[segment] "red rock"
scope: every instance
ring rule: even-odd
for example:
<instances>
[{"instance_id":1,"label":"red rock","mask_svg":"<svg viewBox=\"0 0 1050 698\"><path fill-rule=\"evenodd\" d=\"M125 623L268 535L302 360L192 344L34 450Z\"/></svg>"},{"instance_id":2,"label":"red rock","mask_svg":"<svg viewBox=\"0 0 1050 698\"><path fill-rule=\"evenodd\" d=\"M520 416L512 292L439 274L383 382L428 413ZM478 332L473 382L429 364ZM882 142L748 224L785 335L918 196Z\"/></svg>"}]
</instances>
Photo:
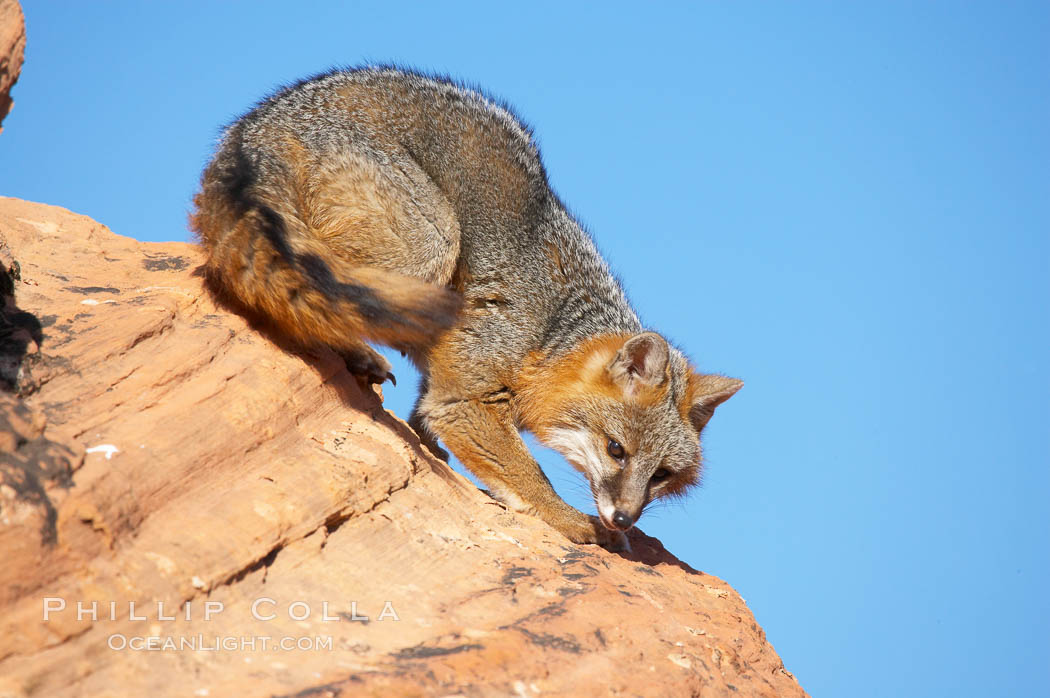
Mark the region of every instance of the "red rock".
<instances>
[{"instance_id":1,"label":"red rock","mask_svg":"<svg viewBox=\"0 0 1050 698\"><path fill-rule=\"evenodd\" d=\"M25 43L25 28L23 12L17 0L0 0L0 124L9 112L13 102L9 95L12 86L17 82L23 62Z\"/></svg>"},{"instance_id":2,"label":"red rock","mask_svg":"<svg viewBox=\"0 0 1050 698\"><path fill-rule=\"evenodd\" d=\"M0 609L0 695L92 696L97 695L468 695L804 695L738 594L726 583L680 562L654 539L634 531L630 556L572 544L539 520L509 512L422 448L409 428L350 377L333 353L299 354L285 350L211 299L196 272L203 258L193 245L140 243L65 209L0 198L0 265L21 267L5 309L7 379L16 392L0 394ZM110 646L149 636L214 644L216 637L331 638L331 649L282 651L239 648L228 651L134 651ZM98 620L77 619L76 602L98 601ZM47 597L65 600L66 608L42 619ZM207 621L202 617L208 602L225 605ZM370 621L350 620L355 609Z\"/></svg>"}]
</instances>

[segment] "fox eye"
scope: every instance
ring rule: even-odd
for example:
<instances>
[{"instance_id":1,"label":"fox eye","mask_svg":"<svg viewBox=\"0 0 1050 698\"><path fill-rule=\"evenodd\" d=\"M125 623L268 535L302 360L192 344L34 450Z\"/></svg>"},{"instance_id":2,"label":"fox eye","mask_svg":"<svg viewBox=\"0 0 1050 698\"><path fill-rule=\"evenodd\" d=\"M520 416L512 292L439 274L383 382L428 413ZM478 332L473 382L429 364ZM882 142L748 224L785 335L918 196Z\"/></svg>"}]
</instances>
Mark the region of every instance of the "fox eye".
<instances>
[{"instance_id":1,"label":"fox eye","mask_svg":"<svg viewBox=\"0 0 1050 698\"><path fill-rule=\"evenodd\" d=\"M608 443L607 450L610 456L617 460L622 460L626 454L622 445L617 441L610 439Z\"/></svg>"},{"instance_id":2,"label":"fox eye","mask_svg":"<svg viewBox=\"0 0 1050 698\"><path fill-rule=\"evenodd\" d=\"M671 474L669 470L665 468L660 468L655 471L651 477L652 481L657 482L661 482L669 478Z\"/></svg>"}]
</instances>

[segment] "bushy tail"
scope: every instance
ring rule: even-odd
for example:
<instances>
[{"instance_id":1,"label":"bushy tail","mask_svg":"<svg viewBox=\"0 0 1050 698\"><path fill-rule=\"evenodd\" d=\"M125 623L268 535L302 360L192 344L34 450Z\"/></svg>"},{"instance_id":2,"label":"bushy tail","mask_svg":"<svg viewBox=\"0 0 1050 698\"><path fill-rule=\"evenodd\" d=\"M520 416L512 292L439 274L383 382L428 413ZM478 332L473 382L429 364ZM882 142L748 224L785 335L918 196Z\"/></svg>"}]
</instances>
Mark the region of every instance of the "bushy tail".
<instances>
[{"instance_id":1,"label":"bushy tail","mask_svg":"<svg viewBox=\"0 0 1050 698\"><path fill-rule=\"evenodd\" d=\"M451 290L411 277L373 267L352 266L336 258L323 259L320 255L307 253L297 255L296 264L306 288L293 293L299 303L291 303L299 311L295 321L311 321L316 318L337 332L337 337L328 337L324 341L336 347L342 324L339 318L348 317L347 325L357 327L361 338L397 347L419 346L431 343L437 335L454 324L462 304L461 296ZM323 331L319 327L310 336L319 336Z\"/></svg>"},{"instance_id":2,"label":"bushy tail","mask_svg":"<svg viewBox=\"0 0 1050 698\"><path fill-rule=\"evenodd\" d=\"M404 350L428 345L440 333L455 324L462 302L461 296L450 289L411 277L373 267L355 265L335 252L331 246L304 231L289 231L288 220L267 206L257 205L236 211L209 208L205 192L197 197L198 212L191 218L191 225L208 251L207 274L214 285L272 321L282 333L304 345L325 344L337 349L352 347L364 339ZM301 225L297 219L290 226Z\"/></svg>"}]
</instances>

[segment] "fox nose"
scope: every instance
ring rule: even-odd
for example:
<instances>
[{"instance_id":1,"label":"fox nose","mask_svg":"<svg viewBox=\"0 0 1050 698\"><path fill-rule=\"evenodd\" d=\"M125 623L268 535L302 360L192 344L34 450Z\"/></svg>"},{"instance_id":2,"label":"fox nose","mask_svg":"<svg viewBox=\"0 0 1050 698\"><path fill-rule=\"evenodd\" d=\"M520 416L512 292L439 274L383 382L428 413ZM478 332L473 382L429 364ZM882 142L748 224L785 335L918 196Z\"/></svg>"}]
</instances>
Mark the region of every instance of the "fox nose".
<instances>
[{"instance_id":1,"label":"fox nose","mask_svg":"<svg viewBox=\"0 0 1050 698\"><path fill-rule=\"evenodd\" d=\"M628 515L623 511L617 510L612 517L613 524L619 529L625 531L631 528L634 522L633 518Z\"/></svg>"}]
</instances>

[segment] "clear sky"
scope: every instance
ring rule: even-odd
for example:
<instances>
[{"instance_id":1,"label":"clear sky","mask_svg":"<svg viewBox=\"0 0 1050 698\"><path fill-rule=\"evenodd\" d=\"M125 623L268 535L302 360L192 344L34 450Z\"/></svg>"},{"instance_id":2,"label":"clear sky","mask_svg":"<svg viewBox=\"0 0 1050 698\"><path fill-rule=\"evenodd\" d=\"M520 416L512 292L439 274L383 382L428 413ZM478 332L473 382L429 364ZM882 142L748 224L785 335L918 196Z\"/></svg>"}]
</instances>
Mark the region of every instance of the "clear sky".
<instances>
[{"instance_id":1,"label":"clear sky","mask_svg":"<svg viewBox=\"0 0 1050 698\"><path fill-rule=\"evenodd\" d=\"M640 525L688 563L730 581L744 596L788 667L814 696L1029 696L1046 693L1050 655L1050 442L1050 80L1050 3L718 3L696 7L638 3L452 3L74 2L28 1L26 62L0 142L0 194L61 205L142 240L185 240L188 203L220 127L279 84L340 64L391 60L468 80L507 100L535 128L554 187L595 236L646 323L670 336L704 369L744 378L745 388L719 410L706 433L706 484L685 502L645 516ZM549 451L540 458L570 502L591 507L579 477ZM397 366L402 381L387 403L405 417L415 394L407 366Z\"/></svg>"}]
</instances>

